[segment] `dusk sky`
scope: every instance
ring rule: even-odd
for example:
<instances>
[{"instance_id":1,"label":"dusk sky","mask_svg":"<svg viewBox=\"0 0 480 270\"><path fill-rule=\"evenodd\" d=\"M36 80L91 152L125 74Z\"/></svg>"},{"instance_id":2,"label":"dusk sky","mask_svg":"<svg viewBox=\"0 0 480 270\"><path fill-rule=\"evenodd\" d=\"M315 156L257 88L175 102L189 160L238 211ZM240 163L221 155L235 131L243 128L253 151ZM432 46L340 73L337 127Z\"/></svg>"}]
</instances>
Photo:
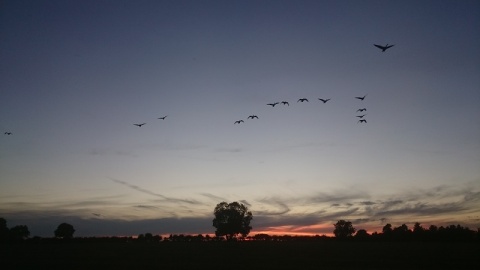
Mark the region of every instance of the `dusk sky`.
<instances>
[{"instance_id":1,"label":"dusk sky","mask_svg":"<svg viewBox=\"0 0 480 270\"><path fill-rule=\"evenodd\" d=\"M27 225L32 236L51 236L61 222L73 224L76 236L136 235L148 232L155 234L213 234L213 208L222 201L243 203L253 212L252 233L287 234L332 234L334 222L342 219L351 221L355 228L379 232L387 222L395 226L420 222L423 226L459 224L476 230L480 225L480 1L264 1L124 1L88 0L24 1L4 0L0 5L0 216L7 220L7 226ZM383 52L373 44L395 45ZM266 104L288 100L289 106L280 103L274 107ZM367 123L358 122L362 114ZM363 101L354 97L367 95ZM310 102L297 102L305 97ZM325 104L318 99L331 99ZM247 119L255 114L260 119Z\"/></svg>"}]
</instances>

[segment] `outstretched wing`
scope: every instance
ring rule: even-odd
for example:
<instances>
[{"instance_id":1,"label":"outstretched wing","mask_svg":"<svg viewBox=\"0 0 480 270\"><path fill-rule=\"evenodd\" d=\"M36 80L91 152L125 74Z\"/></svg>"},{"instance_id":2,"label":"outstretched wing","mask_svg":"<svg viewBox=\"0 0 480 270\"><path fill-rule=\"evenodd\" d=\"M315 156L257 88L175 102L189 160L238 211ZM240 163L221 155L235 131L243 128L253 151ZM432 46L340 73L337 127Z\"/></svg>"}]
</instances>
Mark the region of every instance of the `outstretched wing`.
<instances>
[{"instance_id":1,"label":"outstretched wing","mask_svg":"<svg viewBox=\"0 0 480 270\"><path fill-rule=\"evenodd\" d=\"M383 50L387 48L384 46L379 45L375 44L373 45L378 48Z\"/></svg>"}]
</instances>

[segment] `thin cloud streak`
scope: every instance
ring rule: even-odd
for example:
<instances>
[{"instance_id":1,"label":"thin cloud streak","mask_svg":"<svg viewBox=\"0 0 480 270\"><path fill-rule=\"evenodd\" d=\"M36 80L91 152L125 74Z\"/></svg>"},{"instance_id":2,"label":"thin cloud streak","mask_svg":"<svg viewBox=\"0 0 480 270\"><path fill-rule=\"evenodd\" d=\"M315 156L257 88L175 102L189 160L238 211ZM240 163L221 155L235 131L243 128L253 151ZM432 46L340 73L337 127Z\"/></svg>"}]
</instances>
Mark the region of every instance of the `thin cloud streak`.
<instances>
[{"instance_id":1,"label":"thin cloud streak","mask_svg":"<svg viewBox=\"0 0 480 270\"><path fill-rule=\"evenodd\" d=\"M155 193L135 185L133 185L124 181L119 180L112 178L109 177L110 180L114 182L128 187L134 190L150 195L161 198L165 201L177 203L197 204L200 202L198 202L193 200L189 200L173 198L168 197L161 194Z\"/></svg>"}]
</instances>

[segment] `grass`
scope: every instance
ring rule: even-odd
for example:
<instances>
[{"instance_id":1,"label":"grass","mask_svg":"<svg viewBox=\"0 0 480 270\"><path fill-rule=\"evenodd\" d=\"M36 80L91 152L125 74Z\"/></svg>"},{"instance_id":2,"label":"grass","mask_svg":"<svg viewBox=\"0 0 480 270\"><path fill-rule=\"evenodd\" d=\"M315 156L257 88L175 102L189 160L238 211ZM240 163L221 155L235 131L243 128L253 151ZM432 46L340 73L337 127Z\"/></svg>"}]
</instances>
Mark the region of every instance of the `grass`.
<instances>
[{"instance_id":1,"label":"grass","mask_svg":"<svg viewBox=\"0 0 480 270\"><path fill-rule=\"evenodd\" d=\"M201 242L121 243L92 242L88 243L30 243L0 244L3 269L195 269L387 269L480 269L479 243L445 242L346 242L326 241L304 242L300 241L284 242L267 242L252 241L248 242Z\"/></svg>"}]
</instances>

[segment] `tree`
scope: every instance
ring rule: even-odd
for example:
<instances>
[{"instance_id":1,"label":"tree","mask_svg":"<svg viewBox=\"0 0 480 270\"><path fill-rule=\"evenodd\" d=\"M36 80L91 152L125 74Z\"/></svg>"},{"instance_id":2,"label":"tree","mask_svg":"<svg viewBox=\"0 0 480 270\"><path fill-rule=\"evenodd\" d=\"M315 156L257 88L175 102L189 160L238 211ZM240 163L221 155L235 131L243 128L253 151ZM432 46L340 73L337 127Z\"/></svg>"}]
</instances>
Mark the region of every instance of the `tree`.
<instances>
[{"instance_id":1,"label":"tree","mask_svg":"<svg viewBox=\"0 0 480 270\"><path fill-rule=\"evenodd\" d=\"M368 233L365 229L361 229L357 231L355 235L355 238L358 239L362 240L367 239L370 237L370 233L369 235Z\"/></svg>"},{"instance_id":2,"label":"tree","mask_svg":"<svg viewBox=\"0 0 480 270\"><path fill-rule=\"evenodd\" d=\"M23 240L29 237L30 233L28 227L25 225L18 225L10 229L10 236L15 240Z\"/></svg>"},{"instance_id":3,"label":"tree","mask_svg":"<svg viewBox=\"0 0 480 270\"><path fill-rule=\"evenodd\" d=\"M383 234L391 234L393 230L392 225L389 223L385 225L382 229Z\"/></svg>"},{"instance_id":4,"label":"tree","mask_svg":"<svg viewBox=\"0 0 480 270\"><path fill-rule=\"evenodd\" d=\"M228 203L222 202L215 207L214 212L215 217L213 220L213 226L217 229L215 232L216 236L226 236L227 240L234 240L239 233L244 237L247 236L251 229L250 222L253 218L252 214L245 205L237 202Z\"/></svg>"},{"instance_id":5,"label":"tree","mask_svg":"<svg viewBox=\"0 0 480 270\"><path fill-rule=\"evenodd\" d=\"M9 231L8 226L7 228L7 223L6 219L2 218L0 218L0 241L8 239Z\"/></svg>"},{"instance_id":6,"label":"tree","mask_svg":"<svg viewBox=\"0 0 480 270\"><path fill-rule=\"evenodd\" d=\"M54 232L55 237L66 239L74 238L73 237L73 233L74 235L75 230L73 226L67 223L61 223Z\"/></svg>"},{"instance_id":7,"label":"tree","mask_svg":"<svg viewBox=\"0 0 480 270\"><path fill-rule=\"evenodd\" d=\"M356 231L351 222L343 220L339 220L334 226L335 228L333 232L336 238L337 237L339 239L345 239L351 237L355 232Z\"/></svg>"}]
</instances>

